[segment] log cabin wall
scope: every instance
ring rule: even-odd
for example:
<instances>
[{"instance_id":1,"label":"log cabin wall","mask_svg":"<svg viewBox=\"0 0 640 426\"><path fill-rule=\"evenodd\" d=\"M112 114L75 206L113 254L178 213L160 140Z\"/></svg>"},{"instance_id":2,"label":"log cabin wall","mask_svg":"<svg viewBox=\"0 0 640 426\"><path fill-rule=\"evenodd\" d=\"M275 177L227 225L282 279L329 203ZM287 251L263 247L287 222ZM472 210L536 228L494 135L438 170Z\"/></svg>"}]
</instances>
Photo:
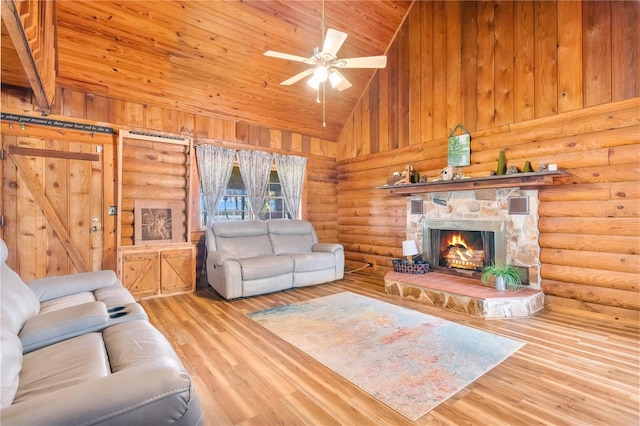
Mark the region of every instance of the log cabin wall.
<instances>
[{"instance_id":1,"label":"log cabin wall","mask_svg":"<svg viewBox=\"0 0 640 426\"><path fill-rule=\"evenodd\" d=\"M302 216L312 222L321 242L337 242L337 212L336 143L302 134L250 125L121 100L65 88L59 86L56 91L56 101L50 118L54 118L113 127L115 131L122 129L153 133L160 132L194 138L194 144L216 144L239 149L252 149L304 156L308 158ZM72 139L89 144L96 143L103 146L105 159L104 179L113 183L104 187L104 206L116 205L117 195L115 184L117 136L91 135L43 126L25 125L23 129L18 125L2 122L2 133L29 136L45 139L63 140L73 133ZM38 116L35 100L31 91L3 86L0 99L3 112ZM104 269L116 269L116 225L114 217L104 213L104 243L102 264ZM200 214L199 197L197 192L192 198L191 242L198 244L197 270L200 274L205 249L202 231L200 227ZM191 187L199 191L199 177L194 163ZM41 275L60 275L44 268ZM7 200L2 197L0 203L17 203L19 200ZM49 259L46 264L56 264ZM10 252L16 249L10 246Z\"/></svg>"},{"instance_id":2,"label":"log cabin wall","mask_svg":"<svg viewBox=\"0 0 640 426\"><path fill-rule=\"evenodd\" d=\"M576 313L637 320L640 301L638 290L640 267L640 98L640 45L640 2L520 1L431 1L416 2L388 51L388 67L376 73L338 139L338 233L345 248L347 268L357 268L372 262L373 273L381 275L392 269L391 259L401 257L401 241L406 238L407 197L389 196L386 190L377 189L393 172L403 171L409 161L420 174L433 177L447 164L447 136L459 122L471 132L471 165L462 169L467 172L495 170L499 151L504 149L509 164L521 167L529 159L536 170L539 162L554 163L571 174L540 190L541 277L547 308Z\"/></svg>"}]
</instances>

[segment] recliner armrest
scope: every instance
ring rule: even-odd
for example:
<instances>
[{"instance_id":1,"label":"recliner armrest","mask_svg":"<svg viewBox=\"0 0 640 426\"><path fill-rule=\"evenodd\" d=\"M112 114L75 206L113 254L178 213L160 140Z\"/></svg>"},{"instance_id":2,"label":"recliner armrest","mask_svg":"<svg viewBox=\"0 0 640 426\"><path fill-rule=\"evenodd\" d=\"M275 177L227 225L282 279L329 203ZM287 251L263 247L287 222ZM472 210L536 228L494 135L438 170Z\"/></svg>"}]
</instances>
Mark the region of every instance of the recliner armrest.
<instances>
[{"instance_id":1,"label":"recliner armrest","mask_svg":"<svg viewBox=\"0 0 640 426\"><path fill-rule=\"evenodd\" d=\"M339 250L343 250L343 246L341 244L333 243L317 243L313 245L312 250L314 252L327 252L334 253Z\"/></svg>"},{"instance_id":2,"label":"recliner armrest","mask_svg":"<svg viewBox=\"0 0 640 426\"><path fill-rule=\"evenodd\" d=\"M27 353L51 344L87 333L99 330L105 327L110 318L106 306L103 302L97 301L78 305L54 311L46 312L31 318L25 322L19 334L23 347L23 353Z\"/></svg>"},{"instance_id":3,"label":"recliner armrest","mask_svg":"<svg viewBox=\"0 0 640 426\"><path fill-rule=\"evenodd\" d=\"M42 278L30 281L26 284L36 295L41 302L69 295L85 292L90 292L104 287L115 286L122 286L114 271L109 270L80 273L53 277Z\"/></svg>"},{"instance_id":4,"label":"recliner armrest","mask_svg":"<svg viewBox=\"0 0 640 426\"><path fill-rule=\"evenodd\" d=\"M42 424L51 425L87 424L122 424L175 425L198 424L202 416L202 410L187 373L177 360L167 357L134 366L113 374L32 398L4 408L0 412L3 423L10 425Z\"/></svg>"},{"instance_id":5,"label":"recliner armrest","mask_svg":"<svg viewBox=\"0 0 640 426\"><path fill-rule=\"evenodd\" d=\"M207 254L208 260L213 261L217 265L222 265L224 261L232 260L236 261L240 259L234 254L230 252L220 251L212 251Z\"/></svg>"}]
</instances>

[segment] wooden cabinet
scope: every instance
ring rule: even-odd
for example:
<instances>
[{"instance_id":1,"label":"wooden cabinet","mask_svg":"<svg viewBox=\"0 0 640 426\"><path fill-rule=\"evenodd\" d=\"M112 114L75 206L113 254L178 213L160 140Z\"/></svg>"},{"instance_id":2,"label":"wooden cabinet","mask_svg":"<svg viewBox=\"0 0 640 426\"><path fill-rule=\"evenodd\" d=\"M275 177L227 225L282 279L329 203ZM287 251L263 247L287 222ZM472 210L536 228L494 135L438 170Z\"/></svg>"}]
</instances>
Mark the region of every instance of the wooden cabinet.
<instances>
[{"instance_id":1,"label":"wooden cabinet","mask_svg":"<svg viewBox=\"0 0 640 426\"><path fill-rule=\"evenodd\" d=\"M196 247L190 243L190 169L194 160L192 139L158 135L143 135L122 130L119 135L117 188L118 192L117 221L116 228L118 275L126 288L138 299L149 298L195 290ZM162 213L163 223L168 226L166 237L161 233L162 239L146 238L142 226L149 226L148 218L159 218ZM163 214L166 209L171 214ZM143 212L147 213L146 220Z\"/></svg>"},{"instance_id":2,"label":"wooden cabinet","mask_svg":"<svg viewBox=\"0 0 640 426\"><path fill-rule=\"evenodd\" d=\"M173 244L152 246L139 246L119 247L118 252L118 274L121 278L124 286L131 292L136 299L140 299L191 291L195 290L195 259L196 249L194 245L190 243Z\"/></svg>"}]
</instances>

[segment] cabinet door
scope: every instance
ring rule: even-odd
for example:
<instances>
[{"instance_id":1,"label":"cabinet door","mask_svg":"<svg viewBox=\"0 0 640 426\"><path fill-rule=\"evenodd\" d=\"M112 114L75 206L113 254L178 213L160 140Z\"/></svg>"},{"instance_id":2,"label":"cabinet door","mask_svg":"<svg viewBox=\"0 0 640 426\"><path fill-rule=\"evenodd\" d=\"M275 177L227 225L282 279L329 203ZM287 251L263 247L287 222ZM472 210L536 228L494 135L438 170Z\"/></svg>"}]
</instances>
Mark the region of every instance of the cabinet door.
<instances>
[{"instance_id":1,"label":"cabinet door","mask_svg":"<svg viewBox=\"0 0 640 426\"><path fill-rule=\"evenodd\" d=\"M129 290L136 299L160 294L160 255L156 250L150 252L128 253L123 254L121 268L123 285Z\"/></svg>"},{"instance_id":2,"label":"cabinet door","mask_svg":"<svg viewBox=\"0 0 640 426\"><path fill-rule=\"evenodd\" d=\"M194 288L195 270L195 247L182 249L172 250L163 250L161 255L162 259L161 263L162 285L161 293L166 294L176 292L190 291Z\"/></svg>"}]
</instances>

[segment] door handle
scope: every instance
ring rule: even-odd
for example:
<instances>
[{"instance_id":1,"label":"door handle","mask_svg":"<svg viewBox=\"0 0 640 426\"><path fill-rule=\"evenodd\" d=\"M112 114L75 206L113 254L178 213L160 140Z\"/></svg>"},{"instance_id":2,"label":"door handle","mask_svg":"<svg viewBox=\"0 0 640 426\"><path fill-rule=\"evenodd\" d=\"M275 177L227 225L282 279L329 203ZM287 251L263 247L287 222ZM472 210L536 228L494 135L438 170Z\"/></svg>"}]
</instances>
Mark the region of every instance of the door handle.
<instances>
[{"instance_id":1,"label":"door handle","mask_svg":"<svg viewBox=\"0 0 640 426\"><path fill-rule=\"evenodd\" d=\"M98 232L99 230L99 228L97 224L100 222L99 218L95 217L91 219L94 224L91 229L92 232Z\"/></svg>"}]
</instances>

